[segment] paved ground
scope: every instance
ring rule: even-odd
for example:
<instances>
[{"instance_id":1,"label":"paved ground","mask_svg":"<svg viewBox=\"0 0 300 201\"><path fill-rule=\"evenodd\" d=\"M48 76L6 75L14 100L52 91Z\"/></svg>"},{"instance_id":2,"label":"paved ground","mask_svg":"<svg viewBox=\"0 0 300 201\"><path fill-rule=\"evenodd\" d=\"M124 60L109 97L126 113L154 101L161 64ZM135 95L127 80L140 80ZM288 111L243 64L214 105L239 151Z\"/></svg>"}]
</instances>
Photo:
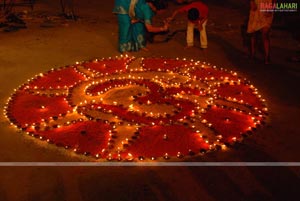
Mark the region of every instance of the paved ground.
<instances>
[{"instance_id":1,"label":"paved ground","mask_svg":"<svg viewBox=\"0 0 300 201\"><path fill-rule=\"evenodd\" d=\"M279 167L0 167L0 200L108 200L252 200L297 200L300 183L300 167ZM293 38L291 33L280 29L280 22L272 32L272 65L265 66L261 60L252 61L245 58L240 33L240 26L247 15L244 8L240 3L225 7L219 1L210 1L210 19L208 25L209 48L206 56L200 49L196 48L184 51L184 32L180 31L172 37L169 42L149 44L150 51L133 53L135 57L154 56L189 58L208 61L218 66L234 70L250 80L260 91L267 101L270 112L266 126L237 146L225 152L215 152L197 159L197 161L299 161L300 130L299 126L300 102L299 86L300 72L299 63L288 62L287 58L295 54L299 43ZM36 3L33 11L25 7L17 9L28 10L25 20L27 28L12 32L0 32L0 105L2 109L13 90L36 74L58 67L89 59L115 56L119 54L117 50L117 27L116 18L111 12L114 2L90 0L75 4L75 12L80 18L76 22L56 16L60 13L59 2L43 0ZM9 122L1 114L0 119L0 160L5 162L10 161L83 161L88 159L75 155L71 156L55 147L48 146L22 134L9 126ZM171 28L171 31L184 30L185 24L183 16L178 18ZM157 17L162 18L169 15L176 6L171 3L169 9ZM163 36L158 36L155 40L161 40Z\"/></svg>"}]
</instances>

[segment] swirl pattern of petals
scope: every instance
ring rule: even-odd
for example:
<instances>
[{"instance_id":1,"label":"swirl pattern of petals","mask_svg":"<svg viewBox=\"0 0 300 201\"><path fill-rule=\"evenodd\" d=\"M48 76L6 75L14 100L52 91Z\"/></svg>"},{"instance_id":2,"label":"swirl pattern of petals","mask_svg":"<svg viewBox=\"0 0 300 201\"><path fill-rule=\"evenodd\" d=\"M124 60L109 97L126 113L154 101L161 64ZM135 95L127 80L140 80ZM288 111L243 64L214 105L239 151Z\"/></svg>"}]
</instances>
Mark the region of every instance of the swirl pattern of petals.
<instances>
[{"instance_id":1,"label":"swirl pattern of petals","mask_svg":"<svg viewBox=\"0 0 300 201\"><path fill-rule=\"evenodd\" d=\"M11 124L26 133L37 138L78 153L92 156L99 160L135 161L140 160L161 160L172 159L181 160L208 152L226 148L226 146L243 139L243 136L253 133L265 120L267 113L265 101L259 94L257 89L247 80L238 76L236 72L216 67L204 62L183 59L153 58L137 58L126 56L82 62L41 73L19 87L9 99L5 109L5 113Z\"/></svg>"}]
</instances>

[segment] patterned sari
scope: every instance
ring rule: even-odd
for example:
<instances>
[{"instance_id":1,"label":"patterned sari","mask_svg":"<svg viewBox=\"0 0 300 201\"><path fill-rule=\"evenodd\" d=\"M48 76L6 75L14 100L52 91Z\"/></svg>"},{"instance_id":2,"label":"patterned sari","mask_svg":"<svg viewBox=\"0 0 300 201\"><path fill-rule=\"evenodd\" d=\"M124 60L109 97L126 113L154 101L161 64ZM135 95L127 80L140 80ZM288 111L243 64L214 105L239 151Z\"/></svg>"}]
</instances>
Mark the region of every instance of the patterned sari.
<instances>
[{"instance_id":1,"label":"patterned sari","mask_svg":"<svg viewBox=\"0 0 300 201\"><path fill-rule=\"evenodd\" d=\"M119 33L119 51L122 53L126 52L137 51L142 48L145 48L146 44L146 38L145 40L146 31L144 22L151 24L151 20L153 16L153 12L147 3L143 0L115 0L115 6L113 12L117 14L118 19ZM134 8L134 13L133 11L129 12L130 8ZM133 19L137 20L137 22L133 23L132 22Z\"/></svg>"},{"instance_id":2,"label":"patterned sari","mask_svg":"<svg viewBox=\"0 0 300 201\"><path fill-rule=\"evenodd\" d=\"M146 47L146 31L145 24L152 24L152 18L154 15L153 11L145 1L146 0L139 0L135 8L135 18L139 21L133 25L133 33L135 48L135 50L138 50Z\"/></svg>"},{"instance_id":3,"label":"patterned sari","mask_svg":"<svg viewBox=\"0 0 300 201\"><path fill-rule=\"evenodd\" d=\"M131 28L131 20L128 13L130 4L130 0L115 0L115 5L113 11L113 13L117 14L118 23L119 31L118 29L119 35L118 41L119 45L119 51L122 53L128 51L130 51L131 47L131 37L132 33Z\"/></svg>"}]
</instances>

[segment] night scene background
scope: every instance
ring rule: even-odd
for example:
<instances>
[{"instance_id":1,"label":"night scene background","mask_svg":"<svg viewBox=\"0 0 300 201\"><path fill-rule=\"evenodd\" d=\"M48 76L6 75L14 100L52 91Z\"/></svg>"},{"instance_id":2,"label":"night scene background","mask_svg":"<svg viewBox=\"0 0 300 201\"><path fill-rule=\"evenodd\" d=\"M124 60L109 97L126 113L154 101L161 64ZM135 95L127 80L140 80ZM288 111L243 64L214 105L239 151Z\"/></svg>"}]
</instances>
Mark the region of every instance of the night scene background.
<instances>
[{"instance_id":1,"label":"night scene background","mask_svg":"<svg viewBox=\"0 0 300 201\"><path fill-rule=\"evenodd\" d=\"M3 111L0 117L0 201L55 200L179 200L299 200L300 174L299 166L193 166L185 165L175 166L136 166L124 167L120 161L121 166L97 166L93 167L81 166L15 166L6 162L90 162L95 160L82 154L69 153L65 149L27 135L23 131L13 128ZM200 60L234 71L251 82L258 90L267 103L268 113L264 124L251 135L244 138L241 142L234 144L224 151L218 150L190 158L194 162L300 162L300 130L299 126L300 102L299 84L300 72L299 62L300 54L300 29L299 0L277 0L283 3L291 2L299 5L296 12L275 12L270 35L271 43L271 64L265 65L260 50L254 60L247 57L247 43L249 39L245 33L245 24L249 11L249 0L202 0L209 6L209 18L207 24L207 32L209 47L204 53L199 47L199 40L195 39L196 48L184 49L185 39L186 19L184 15L178 15L170 25L168 33L155 35L152 42L147 44L148 51L133 52L129 55L138 58L174 58ZM113 14L114 0L101 1L93 0L34 0L21 0L7 1L1 0L0 5L0 105L2 111L7 106L7 102L16 89L28 80L51 69L74 64L83 61L120 56L118 49L118 27L117 16ZM175 1L169 0L167 8L154 16L153 23L158 26L177 9L182 5Z\"/></svg>"}]
</instances>

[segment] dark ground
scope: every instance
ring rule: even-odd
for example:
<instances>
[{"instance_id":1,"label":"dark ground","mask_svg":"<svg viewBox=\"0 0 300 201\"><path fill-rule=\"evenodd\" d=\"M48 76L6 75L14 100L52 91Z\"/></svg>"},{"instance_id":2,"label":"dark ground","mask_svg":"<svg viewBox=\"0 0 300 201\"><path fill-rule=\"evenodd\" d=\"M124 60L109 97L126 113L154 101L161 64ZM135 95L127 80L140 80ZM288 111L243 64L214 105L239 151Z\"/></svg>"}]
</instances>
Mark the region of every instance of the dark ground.
<instances>
[{"instance_id":1,"label":"dark ground","mask_svg":"<svg viewBox=\"0 0 300 201\"><path fill-rule=\"evenodd\" d=\"M251 201L274 200L299 200L300 174L300 167L149 167L0 167L0 201L27 200L45 200L49 201L70 200L190 200L247 200ZM240 27L247 15L247 10L244 2L231 0L225 1L207 0L210 8L210 17L208 25L209 48L206 57L198 47L184 51L185 37L183 31L179 31L166 43L157 42L149 45L150 51L133 53L135 57L156 56L187 58L209 62L221 67L234 70L251 81L259 90L268 103L269 113L267 125L235 147L224 152L214 152L195 159L197 161L237 161L300 162L300 128L299 113L300 96L299 89L300 70L299 63L286 61L299 51L299 42L295 39L297 31L292 14L277 14L271 36L272 48L272 65L264 65L260 56L254 61L247 59L240 34ZM0 31L0 106L3 107L14 89L36 74L58 67L85 60L119 55L117 48L117 26L116 17L111 13L114 1L75 1L75 12L79 17L78 21L66 20L58 15L60 12L59 1L39 0L32 11L27 7L19 7L15 9L28 12L24 17L27 28L12 32ZM87 158L69 154L60 149L40 142L24 135L9 126L9 122L1 114L0 119L0 160L4 162L13 161L86 161ZM185 22L184 17L178 17L171 27L169 31L184 30ZM160 15L156 21L169 15L176 6L170 2L169 9ZM164 36L156 36L156 41L162 40Z\"/></svg>"}]
</instances>

